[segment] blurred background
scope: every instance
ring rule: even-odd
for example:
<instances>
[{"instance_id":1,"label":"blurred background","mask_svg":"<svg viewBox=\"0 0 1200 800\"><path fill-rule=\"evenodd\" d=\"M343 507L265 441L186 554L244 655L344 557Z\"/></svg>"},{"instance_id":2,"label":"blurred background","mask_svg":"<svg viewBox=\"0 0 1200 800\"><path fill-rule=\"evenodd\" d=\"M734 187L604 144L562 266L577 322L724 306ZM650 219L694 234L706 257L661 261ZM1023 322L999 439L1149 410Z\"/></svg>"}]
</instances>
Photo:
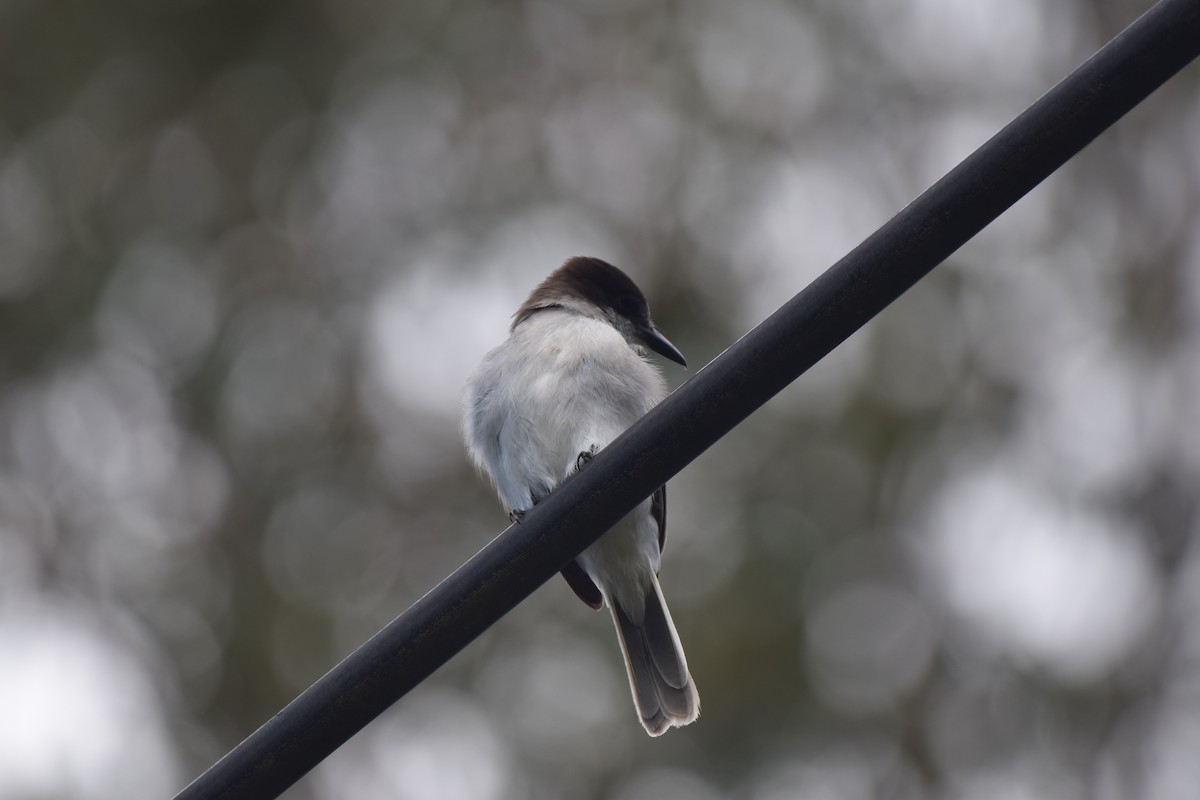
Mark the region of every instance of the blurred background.
<instances>
[{"instance_id":1,"label":"blurred background","mask_svg":"<svg viewBox=\"0 0 1200 800\"><path fill-rule=\"evenodd\" d=\"M457 425L460 388L530 288L569 255L599 255L625 268L646 291L659 326L699 368L835 261L1150 5L1146 0L870 0L407 2L376 0L39 2L0 2L0 793L9 799L169 797L506 526L504 511L464 458ZM636 722L609 618L585 608L557 578L295 786L287 798L847 799L866 798L1192 798L1200 781L1200 357L1200 72L1194 64L867 327L674 479L663 581L705 705L699 723L651 741ZM666 363L673 387L690 373Z\"/></svg>"}]
</instances>

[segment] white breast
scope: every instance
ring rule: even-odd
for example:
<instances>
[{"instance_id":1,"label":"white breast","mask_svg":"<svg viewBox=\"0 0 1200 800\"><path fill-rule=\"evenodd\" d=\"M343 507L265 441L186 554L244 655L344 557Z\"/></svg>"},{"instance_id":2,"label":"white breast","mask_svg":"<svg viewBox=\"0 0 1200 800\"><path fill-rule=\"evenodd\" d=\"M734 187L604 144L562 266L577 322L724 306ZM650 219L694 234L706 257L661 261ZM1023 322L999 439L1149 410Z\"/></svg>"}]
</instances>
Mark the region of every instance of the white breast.
<instances>
[{"instance_id":1,"label":"white breast","mask_svg":"<svg viewBox=\"0 0 1200 800\"><path fill-rule=\"evenodd\" d=\"M467 386L464 433L473 460L492 480L508 508L527 508L573 471L579 453L592 447L603 448L665 396L665 386L657 370L631 348L622 335L608 323L565 310L544 310L522 323L504 344L489 353Z\"/></svg>"}]
</instances>

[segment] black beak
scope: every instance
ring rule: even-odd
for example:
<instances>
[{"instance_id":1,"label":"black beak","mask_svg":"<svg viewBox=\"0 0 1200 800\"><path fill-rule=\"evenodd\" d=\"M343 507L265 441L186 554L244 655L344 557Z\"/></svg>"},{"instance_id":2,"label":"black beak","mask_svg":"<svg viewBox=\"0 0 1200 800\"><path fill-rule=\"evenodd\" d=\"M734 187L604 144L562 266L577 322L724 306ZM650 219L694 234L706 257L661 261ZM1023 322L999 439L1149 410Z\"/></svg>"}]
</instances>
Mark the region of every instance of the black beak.
<instances>
[{"instance_id":1,"label":"black beak","mask_svg":"<svg viewBox=\"0 0 1200 800\"><path fill-rule=\"evenodd\" d=\"M640 339L649 349L685 367L687 366L686 360L680 351L655 329L652 324L641 329L638 333Z\"/></svg>"}]
</instances>

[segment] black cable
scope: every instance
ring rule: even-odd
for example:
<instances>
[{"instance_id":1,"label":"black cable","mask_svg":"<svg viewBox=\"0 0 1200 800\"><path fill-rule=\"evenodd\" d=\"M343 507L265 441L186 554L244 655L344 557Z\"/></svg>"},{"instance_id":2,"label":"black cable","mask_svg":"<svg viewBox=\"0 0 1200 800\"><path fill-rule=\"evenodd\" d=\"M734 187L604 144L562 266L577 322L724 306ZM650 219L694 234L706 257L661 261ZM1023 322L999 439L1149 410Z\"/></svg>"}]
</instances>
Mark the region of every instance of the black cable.
<instances>
[{"instance_id":1,"label":"black cable","mask_svg":"<svg viewBox=\"0 0 1200 800\"><path fill-rule=\"evenodd\" d=\"M297 698L181 792L176 800L261 799L277 796L536 589L639 502L858 329L1200 53L1200 0L1162 0L932 187L780 309L727 350L598 455L585 470L565 484Z\"/></svg>"}]
</instances>

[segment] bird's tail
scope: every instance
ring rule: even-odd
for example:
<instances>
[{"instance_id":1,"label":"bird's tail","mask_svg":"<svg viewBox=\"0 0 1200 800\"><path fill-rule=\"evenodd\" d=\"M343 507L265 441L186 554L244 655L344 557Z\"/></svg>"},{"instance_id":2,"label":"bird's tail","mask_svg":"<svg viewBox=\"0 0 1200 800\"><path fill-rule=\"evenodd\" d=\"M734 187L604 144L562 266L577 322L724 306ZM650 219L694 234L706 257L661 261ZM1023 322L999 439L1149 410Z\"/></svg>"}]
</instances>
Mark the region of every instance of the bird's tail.
<instances>
[{"instance_id":1,"label":"bird's tail","mask_svg":"<svg viewBox=\"0 0 1200 800\"><path fill-rule=\"evenodd\" d=\"M627 669L634 703L644 727L651 736L659 736L671 727L679 727L693 722L699 715L699 699L695 684L688 671L685 655L656 577L651 574L651 583L646 592L642 617L638 622L612 597L607 597Z\"/></svg>"}]
</instances>

